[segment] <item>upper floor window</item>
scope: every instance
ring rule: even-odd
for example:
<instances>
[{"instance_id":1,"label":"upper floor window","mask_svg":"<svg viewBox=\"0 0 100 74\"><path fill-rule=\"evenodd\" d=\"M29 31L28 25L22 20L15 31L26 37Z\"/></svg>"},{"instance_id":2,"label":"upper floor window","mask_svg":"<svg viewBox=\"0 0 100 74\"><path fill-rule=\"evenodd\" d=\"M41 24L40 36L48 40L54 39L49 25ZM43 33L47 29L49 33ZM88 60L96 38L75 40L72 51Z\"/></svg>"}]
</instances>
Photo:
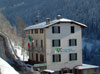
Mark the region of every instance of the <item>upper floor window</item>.
<instances>
[{"instance_id":1,"label":"upper floor window","mask_svg":"<svg viewBox=\"0 0 100 74\"><path fill-rule=\"evenodd\" d=\"M52 33L60 33L60 26L53 26L52 29Z\"/></svg>"},{"instance_id":2,"label":"upper floor window","mask_svg":"<svg viewBox=\"0 0 100 74\"><path fill-rule=\"evenodd\" d=\"M69 39L69 46L77 46L77 39Z\"/></svg>"},{"instance_id":3,"label":"upper floor window","mask_svg":"<svg viewBox=\"0 0 100 74\"><path fill-rule=\"evenodd\" d=\"M77 60L77 53L70 53L69 56L69 60L72 61Z\"/></svg>"},{"instance_id":4,"label":"upper floor window","mask_svg":"<svg viewBox=\"0 0 100 74\"><path fill-rule=\"evenodd\" d=\"M41 47L43 47L43 40L41 40Z\"/></svg>"},{"instance_id":5,"label":"upper floor window","mask_svg":"<svg viewBox=\"0 0 100 74\"><path fill-rule=\"evenodd\" d=\"M36 48L38 45L38 40L36 40Z\"/></svg>"},{"instance_id":6,"label":"upper floor window","mask_svg":"<svg viewBox=\"0 0 100 74\"><path fill-rule=\"evenodd\" d=\"M43 29L40 29L40 33L43 33Z\"/></svg>"},{"instance_id":7,"label":"upper floor window","mask_svg":"<svg viewBox=\"0 0 100 74\"><path fill-rule=\"evenodd\" d=\"M38 29L35 29L35 34L39 33L38 32Z\"/></svg>"},{"instance_id":8,"label":"upper floor window","mask_svg":"<svg viewBox=\"0 0 100 74\"><path fill-rule=\"evenodd\" d=\"M32 51L34 48L34 43L32 41Z\"/></svg>"},{"instance_id":9,"label":"upper floor window","mask_svg":"<svg viewBox=\"0 0 100 74\"><path fill-rule=\"evenodd\" d=\"M71 26L71 33L75 33L75 27L73 26Z\"/></svg>"},{"instance_id":10,"label":"upper floor window","mask_svg":"<svg viewBox=\"0 0 100 74\"><path fill-rule=\"evenodd\" d=\"M54 54L52 57L53 62L60 62L61 60L61 55L59 54Z\"/></svg>"},{"instance_id":11,"label":"upper floor window","mask_svg":"<svg viewBox=\"0 0 100 74\"><path fill-rule=\"evenodd\" d=\"M56 40L52 40L52 46L55 47L60 47L60 39L54 39Z\"/></svg>"},{"instance_id":12,"label":"upper floor window","mask_svg":"<svg viewBox=\"0 0 100 74\"><path fill-rule=\"evenodd\" d=\"M33 34L33 30L31 30L31 34Z\"/></svg>"}]
</instances>

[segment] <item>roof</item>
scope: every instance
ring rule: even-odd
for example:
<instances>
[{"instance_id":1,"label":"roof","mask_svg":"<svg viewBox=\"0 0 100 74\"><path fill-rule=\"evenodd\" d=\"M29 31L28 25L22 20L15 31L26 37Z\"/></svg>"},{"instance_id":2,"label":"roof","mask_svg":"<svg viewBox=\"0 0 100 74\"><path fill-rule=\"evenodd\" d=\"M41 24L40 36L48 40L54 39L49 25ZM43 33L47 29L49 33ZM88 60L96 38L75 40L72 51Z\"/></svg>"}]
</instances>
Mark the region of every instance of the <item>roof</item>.
<instances>
[{"instance_id":1,"label":"roof","mask_svg":"<svg viewBox=\"0 0 100 74\"><path fill-rule=\"evenodd\" d=\"M80 66L75 67L75 69L85 70L86 69L92 69L99 68L99 66L91 65L85 64L83 64Z\"/></svg>"},{"instance_id":2,"label":"roof","mask_svg":"<svg viewBox=\"0 0 100 74\"><path fill-rule=\"evenodd\" d=\"M47 66L47 64L46 63L43 63L39 64L34 64L33 68L34 67L40 67Z\"/></svg>"},{"instance_id":3,"label":"roof","mask_svg":"<svg viewBox=\"0 0 100 74\"><path fill-rule=\"evenodd\" d=\"M45 69L47 70L43 70L43 71L53 73L55 71L51 70Z\"/></svg>"},{"instance_id":4,"label":"roof","mask_svg":"<svg viewBox=\"0 0 100 74\"><path fill-rule=\"evenodd\" d=\"M63 18L58 20L57 19L52 21L50 21L50 24L46 24L46 22L44 22L34 25L29 26L24 29L25 30L37 29L44 28L48 27L57 23L74 23L82 27L88 27L84 24L80 23L76 21L71 20Z\"/></svg>"}]
</instances>

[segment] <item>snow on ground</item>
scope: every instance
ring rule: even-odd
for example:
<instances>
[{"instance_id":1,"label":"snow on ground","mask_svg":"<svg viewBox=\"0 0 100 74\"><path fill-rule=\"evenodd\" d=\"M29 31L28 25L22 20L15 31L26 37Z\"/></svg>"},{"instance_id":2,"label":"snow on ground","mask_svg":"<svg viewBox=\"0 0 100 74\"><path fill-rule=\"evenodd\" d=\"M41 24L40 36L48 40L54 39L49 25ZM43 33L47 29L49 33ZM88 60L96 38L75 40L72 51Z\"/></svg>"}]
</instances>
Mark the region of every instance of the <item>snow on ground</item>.
<instances>
[{"instance_id":1,"label":"snow on ground","mask_svg":"<svg viewBox=\"0 0 100 74\"><path fill-rule=\"evenodd\" d=\"M26 50L22 49L19 45L15 45L13 41L12 44L18 57L19 57L21 61L28 61L29 56L28 55ZM25 51L22 51L23 50ZM23 53L22 54L22 52L23 52Z\"/></svg>"},{"instance_id":2,"label":"snow on ground","mask_svg":"<svg viewBox=\"0 0 100 74\"><path fill-rule=\"evenodd\" d=\"M1 73L0 74L20 74L12 67L5 61L1 58L0 59L0 71Z\"/></svg>"},{"instance_id":3,"label":"snow on ground","mask_svg":"<svg viewBox=\"0 0 100 74\"><path fill-rule=\"evenodd\" d=\"M24 50L19 46L14 46L15 52L16 50L17 55L20 59L22 61L28 61L28 57L29 58L26 51L25 50L22 54L22 50Z\"/></svg>"}]
</instances>

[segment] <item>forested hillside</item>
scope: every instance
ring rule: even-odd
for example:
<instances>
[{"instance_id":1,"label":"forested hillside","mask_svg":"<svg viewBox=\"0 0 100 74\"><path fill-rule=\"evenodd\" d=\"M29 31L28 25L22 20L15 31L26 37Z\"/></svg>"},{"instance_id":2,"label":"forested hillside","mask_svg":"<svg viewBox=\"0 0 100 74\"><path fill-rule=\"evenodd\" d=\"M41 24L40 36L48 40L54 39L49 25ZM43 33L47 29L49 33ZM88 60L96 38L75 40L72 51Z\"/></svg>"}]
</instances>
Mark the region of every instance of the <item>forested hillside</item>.
<instances>
[{"instance_id":1,"label":"forested hillside","mask_svg":"<svg viewBox=\"0 0 100 74\"><path fill-rule=\"evenodd\" d=\"M20 17L24 19L26 23L30 25L34 23L35 19L37 19L37 16L39 12L40 22L45 20L45 18L49 17L53 19L59 14L63 15L61 16L63 17L74 20L78 21L87 25L88 25L88 29L89 30L85 29L84 36L88 36L93 38L100 39L100 33L97 34L97 32L100 32L99 28L100 28L99 22L100 20L100 15L99 17L100 9L100 0L74 0L76 1L70 0L12 0L14 1L10 0L0 0L0 11L2 11L7 17L11 22L12 25L15 25L16 18Z\"/></svg>"}]
</instances>

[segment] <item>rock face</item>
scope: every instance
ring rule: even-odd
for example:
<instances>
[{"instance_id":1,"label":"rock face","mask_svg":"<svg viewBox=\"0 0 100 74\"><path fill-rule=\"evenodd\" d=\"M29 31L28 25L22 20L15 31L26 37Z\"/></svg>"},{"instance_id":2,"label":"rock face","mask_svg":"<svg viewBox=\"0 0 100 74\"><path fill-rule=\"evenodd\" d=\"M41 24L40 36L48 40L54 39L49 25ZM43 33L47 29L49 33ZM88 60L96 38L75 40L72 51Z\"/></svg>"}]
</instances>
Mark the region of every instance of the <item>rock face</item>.
<instances>
[{"instance_id":1,"label":"rock face","mask_svg":"<svg viewBox=\"0 0 100 74\"><path fill-rule=\"evenodd\" d=\"M10 64L17 70L23 73L24 74L29 74L27 73L32 74L34 74L29 70L28 70L27 66L22 62L20 61L18 56L16 54L16 52L15 52L10 40L7 36L6 34L0 32L0 57Z\"/></svg>"},{"instance_id":2,"label":"rock face","mask_svg":"<svg viewBox=\"0 0 100 74\"><path fill-rule=\"evenodd\" d=\"M18 58L12 46L11 42L7 36L5 34L1 33L0 34L0 58L1 56L4 60L8 61L11 60L15 61L17 58L18 60Z\"/></svg>"},{"instance_id":3,"label":"rock face","mask_svg":"<svg viewBox=\"0 0 100 74\"><path fill-rule=\"evenodd\" d=\"M16 52L15 52L10 40L9 39L6 35L0 32L0 57L10 64L11 65L17 70L21 70L21 63L23 62L21 62L16 54ZM19 60L19 61L18 62L18 60Z\"/></svg>"},{"instance_id":4,"label":"rock face","mask_svg":"<svg viewBox=\"0 0 100 74\"><path fill-rule=\"evenodd\" d=\"M7 57L3 54L5 54L5 50L4 39L1 35L0 38L0 54L1 58L7 59L5 58Z\"/></svg>"}]
</instances>

